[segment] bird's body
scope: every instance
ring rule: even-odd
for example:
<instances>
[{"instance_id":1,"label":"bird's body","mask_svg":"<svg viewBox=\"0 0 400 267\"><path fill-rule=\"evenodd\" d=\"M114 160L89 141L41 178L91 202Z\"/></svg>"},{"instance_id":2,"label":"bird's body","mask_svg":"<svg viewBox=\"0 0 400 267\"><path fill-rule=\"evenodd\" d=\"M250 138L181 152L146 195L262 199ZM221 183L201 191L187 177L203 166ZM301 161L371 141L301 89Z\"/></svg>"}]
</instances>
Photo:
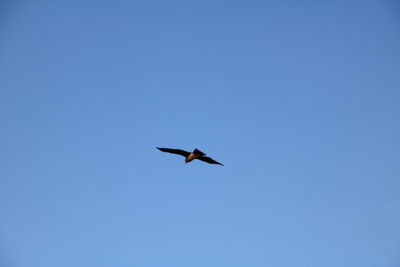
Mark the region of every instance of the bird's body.
<instances>
[{"instance_id":1,"label":"bird's body","mask_svg":"<svg viewBox=\"0 0 400 267\"><path fill-rule=\"evenodd\" d=\"M196 158L196 155L194 153L190 153L185 159L185 163L189 163L190 162Z\"/></svg>"},{"instance_id":2,"label":"bird's body","mask_svg":"<svg viewBox=\"0 0 400 267\"><path fill-rule=\"evenodd\" d=\"M188 152L183 150L177 149L163 148L155 147L158 149L163 152L171 153L180 155L185 157L185 163L188 163L194 160L194 159L198 159L205 162L212 164L216 164L221 165L223 166L224 165L216 161L209 157L204 156L207 155L196 148L193 152Z\"/></svg>"}]
</instances>

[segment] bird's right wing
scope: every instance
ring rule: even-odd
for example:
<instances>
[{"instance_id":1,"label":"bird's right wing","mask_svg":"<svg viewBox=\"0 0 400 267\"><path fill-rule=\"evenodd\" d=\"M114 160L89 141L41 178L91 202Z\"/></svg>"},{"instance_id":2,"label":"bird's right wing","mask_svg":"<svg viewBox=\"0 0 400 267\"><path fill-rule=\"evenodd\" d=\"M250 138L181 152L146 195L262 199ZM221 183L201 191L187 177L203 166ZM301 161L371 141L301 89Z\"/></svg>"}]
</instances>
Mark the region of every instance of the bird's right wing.
<instances>
[{"instance_id":1,"label":"bird's right wing","mask_svg":"<svg viewBox=\"0 0 400 267\"><path fill-rule=\"evenodd\" d=\"M177 154L182 156L187 157L190 153L186 151L178 149L163 148L155 147L158 149L163 152L171 153L173 154Z\"/></svg>"},{"instance_id":2,"label":"bird's right wing","mask_svg":"<svg viewBox=\"0 0 400 267\"><path fill-rule=\"evenodd\" d=\"M224 166L224 165L218 162L211 158L210 157L200 156L201 157L197 157L197 159L211 164L217 164L223 166Z\"/></svg>"}]
</instances>

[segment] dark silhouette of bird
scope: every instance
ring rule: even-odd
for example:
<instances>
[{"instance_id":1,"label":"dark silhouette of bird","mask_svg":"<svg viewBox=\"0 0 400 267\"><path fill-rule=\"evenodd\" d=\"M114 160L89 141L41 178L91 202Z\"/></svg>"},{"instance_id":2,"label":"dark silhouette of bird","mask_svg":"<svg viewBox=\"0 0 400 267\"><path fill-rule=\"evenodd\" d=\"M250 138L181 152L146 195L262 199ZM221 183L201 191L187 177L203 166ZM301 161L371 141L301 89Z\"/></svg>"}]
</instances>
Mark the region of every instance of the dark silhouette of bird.
<instances>
[{"instance_id":1,"label":"dark silhouette of bird","mask_svg":"<svg viewBox=\"0 0 400 267\"><path fill-rule=\"evenodd\" d=\"M189 152L179 149L175 149L165 148L155 147L158 149L163 152L171 153L173 154L177 154L185 157L185 163L191 162L192 160L197 159L206 162L210 164L217 164L223 166L225 166L211 158L206 156L206 154L201 151L195 148L193 152Z\"/></svg>"}]
</instances>

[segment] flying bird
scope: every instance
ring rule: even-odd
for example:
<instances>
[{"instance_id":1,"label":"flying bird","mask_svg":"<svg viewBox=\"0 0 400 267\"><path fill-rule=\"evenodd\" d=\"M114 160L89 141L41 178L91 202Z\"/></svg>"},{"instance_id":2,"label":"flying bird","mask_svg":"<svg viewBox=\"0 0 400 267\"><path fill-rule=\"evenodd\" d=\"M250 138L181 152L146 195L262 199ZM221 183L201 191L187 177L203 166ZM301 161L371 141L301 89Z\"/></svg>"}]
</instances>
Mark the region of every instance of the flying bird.
<instances>
[{"instance_id":1,"label":"flying bird","mask_svg":"<svg viewBox=\"0 0 400 267\"><path fill-rule=\"evenodd\" d=\"M189 152L179 149L175 149L165 148L155 147L158 149L163 152L171 153L173 154L177 154L185 157L185 163L191 162L192 160L197 159L206 162L210 164L217 164L223 166L225 166L211 158L206 156L206 154L195 148L193 152Z\"/></svg>"}]
</instances>

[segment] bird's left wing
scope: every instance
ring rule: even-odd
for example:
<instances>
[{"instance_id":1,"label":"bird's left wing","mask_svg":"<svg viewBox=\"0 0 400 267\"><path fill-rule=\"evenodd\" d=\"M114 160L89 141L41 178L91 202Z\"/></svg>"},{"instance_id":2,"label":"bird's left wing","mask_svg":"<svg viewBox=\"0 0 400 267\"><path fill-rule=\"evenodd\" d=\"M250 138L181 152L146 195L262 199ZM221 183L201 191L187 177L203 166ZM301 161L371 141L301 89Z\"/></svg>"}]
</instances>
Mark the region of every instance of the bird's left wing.
<instances>
[{"instance_id":1,"label":"bird's left wing","mask_svg":"<svg viewBox=\"0 0 400 267\"><path fill-rule=\"evenodd\" d=\"M187 157L190 153L186 151L178 149L163 148L155 147L158 149L163 152L165 152L181 155L185 157Z\"/></svg>"},{"instance_id":2,"label":"bird's left wing","mask_svg":"<svg viewBox=\"0 0 400 267\"><path fill-rule=\"evenodd\" d=\"M209 157L202 156L195 158L205 162L212 164L217 164L223 166L224 166L224 165L216 161Z\"/></svg>"}]
</instances>

